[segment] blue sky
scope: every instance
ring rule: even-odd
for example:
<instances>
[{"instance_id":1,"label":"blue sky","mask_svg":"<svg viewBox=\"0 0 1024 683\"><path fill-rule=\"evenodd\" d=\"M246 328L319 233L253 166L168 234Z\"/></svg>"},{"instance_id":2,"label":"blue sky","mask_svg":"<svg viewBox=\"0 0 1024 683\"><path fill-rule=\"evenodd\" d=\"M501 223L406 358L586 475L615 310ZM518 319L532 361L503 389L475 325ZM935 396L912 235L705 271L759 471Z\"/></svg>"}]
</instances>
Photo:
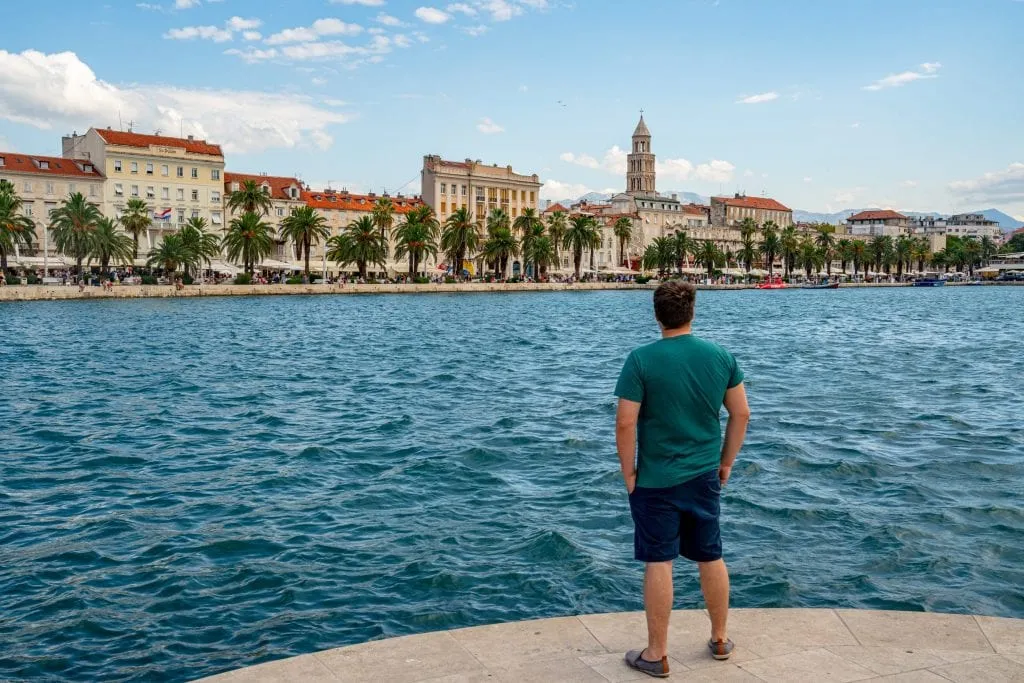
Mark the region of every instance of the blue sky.
<instances>
[{"instance_id":1,"label":"blue sky","mask_svg":"<svg viewBox=\"0 0 1024 683\"><path fill-rule=\"evenodd\" d=\"M313 186L416 193L423 154L478 159L540 174L550 199L624 187L624 156L641 107L645 110L659 162L659 190L767 194L794 208L819 211L876 206L945 212L993 207L1024 217L1024 51L1021 47L1024 3L1018 0L465 0L461 3L394 0L154 0L148 4L129 1L38 0L7 9L0 33L0 149L58 154L61 133L133 121L137 132L194 133L226 146L229 170L299 176Z\"/></svg>"}]
</instances>

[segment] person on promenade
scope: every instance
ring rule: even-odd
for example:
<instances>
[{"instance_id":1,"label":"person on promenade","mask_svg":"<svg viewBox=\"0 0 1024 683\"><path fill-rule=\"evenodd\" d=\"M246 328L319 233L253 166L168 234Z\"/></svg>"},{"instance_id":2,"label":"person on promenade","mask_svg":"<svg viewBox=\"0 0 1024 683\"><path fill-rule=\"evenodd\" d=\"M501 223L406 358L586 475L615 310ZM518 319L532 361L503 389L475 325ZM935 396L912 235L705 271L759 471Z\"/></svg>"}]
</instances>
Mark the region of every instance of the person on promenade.
<instances>
[{"instance_id":1,"label":"person on promenade","mask_svg":"<svg viewBox=\"0 0 1024 683\"><path fill-rule=\"evenodd\" d=\"M628 666L656 677L668 677L668 630L673 601L673 560L679 555L698 564L701 585L711 622L710 653L717 660L729 659L734 646L727 633L729 577L722 555L719 521L721 491L728 481L746 433L750 413L743 383L744 377L734 357L722 347L691 334L697 287L677 281L661 284L654 293L654 311L663 339L635 349L627 358L617 383L616 444L635 528L634 558L645 563L644 600L648 631L648 647L625 654ZM723 443L720 414L723 404L729 415Z\"/></svg>"}]
</instances>

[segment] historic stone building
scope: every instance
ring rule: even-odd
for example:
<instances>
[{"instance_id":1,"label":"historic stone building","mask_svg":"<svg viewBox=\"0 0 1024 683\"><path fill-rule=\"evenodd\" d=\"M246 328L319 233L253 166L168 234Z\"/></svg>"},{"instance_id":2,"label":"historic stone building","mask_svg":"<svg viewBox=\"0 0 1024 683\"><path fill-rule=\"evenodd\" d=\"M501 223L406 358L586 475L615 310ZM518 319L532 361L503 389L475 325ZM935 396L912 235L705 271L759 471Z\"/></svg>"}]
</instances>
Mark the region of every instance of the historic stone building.
<instances>
[{"instance_id":1,"label":"historic stone building","mask_svg":"<svg viewBox=\"0 0 1024 683\"><path fill-rule=\"evenodd\" d=\"M511 166L488 165L468 159L462 162L448 161L436 155L427 155L424 160L421 176L421 192L423 201L433 208L439 222L443 223L458 208L468 208L480 223L484 224L490 211L496 208L502 208L513 221L527 208L538 209L539 194L542 185L537 174L527 175L515 173Z\"/></svg>"}]
</instances>

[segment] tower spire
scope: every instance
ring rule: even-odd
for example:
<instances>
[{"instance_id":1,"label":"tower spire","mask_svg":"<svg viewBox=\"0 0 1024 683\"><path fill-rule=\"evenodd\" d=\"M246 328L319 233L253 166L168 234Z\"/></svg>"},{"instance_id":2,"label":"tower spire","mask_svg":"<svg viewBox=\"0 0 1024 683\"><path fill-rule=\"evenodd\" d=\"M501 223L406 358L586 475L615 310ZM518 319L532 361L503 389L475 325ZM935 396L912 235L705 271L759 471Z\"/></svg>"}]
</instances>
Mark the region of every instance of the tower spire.
<instances>
[{"instance_id":1,"label":"tower spire","mask_svg":"<svg viewBox=\"0 0 1024 683\"><path fill-rule=\"evenodd\" d=\"M632 153L627 156L627 185L626 192L631 195L656 195L656 181L655 158L651 146L651 134L645 122L642 108L640 118L632 137Z\"/></svg>"}]
</instances>

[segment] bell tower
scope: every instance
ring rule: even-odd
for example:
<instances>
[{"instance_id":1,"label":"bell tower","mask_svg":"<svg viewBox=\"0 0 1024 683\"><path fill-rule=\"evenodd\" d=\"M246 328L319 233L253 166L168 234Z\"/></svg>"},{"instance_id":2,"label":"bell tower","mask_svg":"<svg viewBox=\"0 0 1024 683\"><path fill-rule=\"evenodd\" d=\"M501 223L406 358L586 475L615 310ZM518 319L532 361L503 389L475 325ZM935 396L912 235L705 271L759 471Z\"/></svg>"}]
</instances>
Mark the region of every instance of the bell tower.
<instances>
[{"instance_id":1,"label":"bell tower","mask_svg":"<svg viewBox=\"0 0 1024 683\"><path fill-rule=\"evenodd\" d=\"M626 193L633 196L656 195L656 180L655 157L651 149L651 134L646 125L641 111L641 117L632 137L632 153L627 156L627 184Z\"/></svg>"}]
</instances>

